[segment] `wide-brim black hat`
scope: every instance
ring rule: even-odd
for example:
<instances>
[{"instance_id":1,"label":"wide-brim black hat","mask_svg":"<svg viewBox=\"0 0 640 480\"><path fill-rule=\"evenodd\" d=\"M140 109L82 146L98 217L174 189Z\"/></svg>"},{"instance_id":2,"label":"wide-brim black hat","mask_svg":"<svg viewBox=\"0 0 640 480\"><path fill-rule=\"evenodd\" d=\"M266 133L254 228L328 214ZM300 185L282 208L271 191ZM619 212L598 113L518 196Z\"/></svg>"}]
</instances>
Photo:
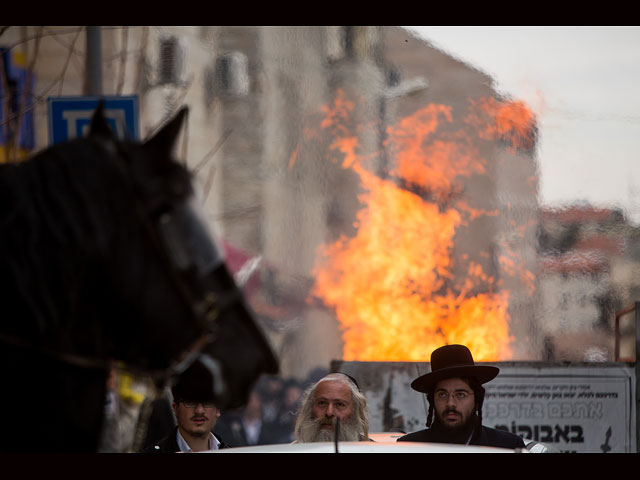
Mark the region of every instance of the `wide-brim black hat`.
<instances>
[{"instance_id":1,"label":"wide-brim black hat","mask_svg":"<svg viewBox=\"0 0 640 480\"><path fill-rule=\"evenodd\" d=\"M172 393L175 400L205 401L210 402L214 401L214 379L211 374L210 370L197 359L180 375L172 389Z\"/></svg>"},{"instance_id":2,"label":"wide-brim black hat","mask_svg":"<svg viewBox=\"0 0 640 480\"><path fill-rule=\"evenodd\" d=\"M435 385L439 381L446 378L457 377L475 377L482 384L494 379L499 374L499 368L492 366L476 365L474 361L471 353L467 347L463 345L446 345L433 351L431 358L431 372L417 378L410 384L414 390L425 393L429 392Z\"/></svg>"}]
</instances>

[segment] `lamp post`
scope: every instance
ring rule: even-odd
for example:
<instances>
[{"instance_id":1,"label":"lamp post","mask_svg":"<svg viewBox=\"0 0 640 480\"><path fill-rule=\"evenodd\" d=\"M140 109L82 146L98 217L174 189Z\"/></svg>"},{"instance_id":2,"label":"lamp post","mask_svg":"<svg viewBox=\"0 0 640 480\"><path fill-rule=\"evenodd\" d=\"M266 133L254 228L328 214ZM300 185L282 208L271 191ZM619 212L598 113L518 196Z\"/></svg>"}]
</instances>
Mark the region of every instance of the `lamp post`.
<instances>
[{"instance_id":1,"label":"lamp post","mask_svg":"<svg viewBox=\"0 0 640 480\"><path fill-rule=\"evenodd\" d=\"M87 47L86 56L86 77L87 95L102 95L102 57L101 26L86 26L86 43Z\"/></svg>"}]
</instances>

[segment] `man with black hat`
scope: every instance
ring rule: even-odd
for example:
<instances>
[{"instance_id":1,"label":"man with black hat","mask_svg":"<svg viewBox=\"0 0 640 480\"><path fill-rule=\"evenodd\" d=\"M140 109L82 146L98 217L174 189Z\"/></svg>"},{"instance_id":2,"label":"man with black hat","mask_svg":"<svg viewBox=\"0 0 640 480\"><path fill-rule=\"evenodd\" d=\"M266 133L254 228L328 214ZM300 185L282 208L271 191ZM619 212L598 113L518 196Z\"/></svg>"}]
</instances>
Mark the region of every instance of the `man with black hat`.
<instances>
[{"instance_id":1,"label":"man with black hat","mask_svg":"<svg viewBox=\"0 0 640 480\"><path fill-rule=\"evenodd\" d=\"M144 450L144 453L161 453L194 452L219 449L230 447L212 432L220 415L220 411L212 400L213 394L212 379L203 365L196 360L179 378L177 383L171 389L173 398L172 407L178 424L169 435Z\"/></svg>"},{"instance_id":2,"label":"man with black hat","mask_svg":"<svg viewBox=\"0 0 640 480\"><path fill-rule=\"evenodd\" d=\"M479 365L475 365L472 355L468 348L462 345L446 345L435 350L431 356L431 372L419 377L412 382L411 387L418 392L426 393L430 405L427 420L427 429L414 432L400 437L397 441L448 443L489 446L514 449L526 447L522 438L509 432L495 429L482 425L482 409L485 393L483 384L495 378L499 372L498 367Z\"/></svg>"}]
</instances>

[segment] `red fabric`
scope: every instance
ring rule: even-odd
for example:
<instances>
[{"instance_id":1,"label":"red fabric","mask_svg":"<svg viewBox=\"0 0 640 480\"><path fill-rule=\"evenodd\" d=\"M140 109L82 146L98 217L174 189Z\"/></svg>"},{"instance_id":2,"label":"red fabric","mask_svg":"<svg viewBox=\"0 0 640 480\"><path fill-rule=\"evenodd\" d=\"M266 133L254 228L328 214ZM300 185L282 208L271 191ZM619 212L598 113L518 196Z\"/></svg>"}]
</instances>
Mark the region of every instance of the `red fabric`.
<instances>
[{"instance_id":1,"label":"red fabric","mask_svg":"<svg viewBox=\"0 0 640 480\"><path fill-rule=\"evenodd\" d=\"M235 277L241 269L257 256L244 251L223 240L221 242L225 255L225 262L227 267ZM242 285L242 290L249 296L255 292L260 286L260 266L257 267L243 287Z\"/></svg>"}]
</instances>

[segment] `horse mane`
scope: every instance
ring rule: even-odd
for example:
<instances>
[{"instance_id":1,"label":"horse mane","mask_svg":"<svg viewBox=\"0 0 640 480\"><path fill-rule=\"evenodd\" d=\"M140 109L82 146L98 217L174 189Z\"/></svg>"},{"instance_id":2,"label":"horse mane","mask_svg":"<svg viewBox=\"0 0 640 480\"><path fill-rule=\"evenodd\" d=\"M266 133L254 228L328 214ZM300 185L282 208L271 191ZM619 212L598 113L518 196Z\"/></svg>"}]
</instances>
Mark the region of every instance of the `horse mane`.
<instances>
[{"instance_id":1,"label":"horse mane","mask_svg":"<svg viewBox=\"0 0 640 480\"><path fill-rule=\"evenodd\" d=\"M119 154L126 151L135 156L137 145L126 143L116 144L100 136L91 136L54 146L21 163L2 165L0 171L0 290L6 299L3 307L6 315L22 319L4 327L14 334L27 335L34 341L60 341L60 337L68 336L74 317L75 290L82 284L95 284L96 293L103 293L107 290L97 291L106 279L79 277L96 271L94 262L105 262L119 248L124 248L134 234L132 230L140 220L136 211L135 188L135 169L129 168L129 159ZM189 175L178 164L173 164L183 182ZM136 272L138 259L131 256L128 268ZM22 321L27 313L35 322Z\"/></svg>"},{"instance_id":2,"label":"horse mane","mask_svg":"<svg viewBox=\"0 0 640 480\"><path fill-rule=\"evenodd\" d=\"M37 322L37 331L47 334L52 327L59 327L69 312L60 311L63 306L58 300L75 279L78 269L74 262L74 257L79 262L84 255L105 251L112 226L109 220L118 208L120 216L127 210L107 201L105 195L110 191L113 198L118 199L121 194L115 194L121 172L117 171L116 164L108 158L107 152L92 141L77 141L67 145L55 146L22 163L2 166L0 178L0 189L2 193L2 209L0 213L0 262L2 273L0 285L17 295L12 302L27 307ZM49 324L47 318L54 320L55 325Z\"/></svg>"}]
</instances>

